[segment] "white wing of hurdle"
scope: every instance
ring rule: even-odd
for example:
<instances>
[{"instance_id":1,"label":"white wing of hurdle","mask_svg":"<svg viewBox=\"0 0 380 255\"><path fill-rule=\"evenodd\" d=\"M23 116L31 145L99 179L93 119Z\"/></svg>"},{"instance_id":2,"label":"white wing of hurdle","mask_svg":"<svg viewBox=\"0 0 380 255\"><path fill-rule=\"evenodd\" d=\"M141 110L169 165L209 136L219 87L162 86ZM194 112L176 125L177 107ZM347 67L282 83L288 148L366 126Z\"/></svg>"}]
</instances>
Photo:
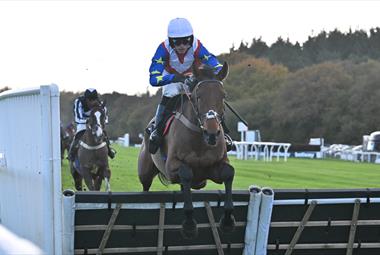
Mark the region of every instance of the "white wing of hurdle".
<instances>
[{"instance_id":1,"label":"white wing of hurdle","mask_svg":"<svg viewBox=\"0 0 380 255\"><path fill-rule=\"evenodd\" d=\"M55 84L37 88L18 90L11 90L0 93L0 219L0 223L22 238L28 239L41 248L47 254L62 254L62 209L61 188L60 137L59 89Z\"/></svg>"}]
</instances>

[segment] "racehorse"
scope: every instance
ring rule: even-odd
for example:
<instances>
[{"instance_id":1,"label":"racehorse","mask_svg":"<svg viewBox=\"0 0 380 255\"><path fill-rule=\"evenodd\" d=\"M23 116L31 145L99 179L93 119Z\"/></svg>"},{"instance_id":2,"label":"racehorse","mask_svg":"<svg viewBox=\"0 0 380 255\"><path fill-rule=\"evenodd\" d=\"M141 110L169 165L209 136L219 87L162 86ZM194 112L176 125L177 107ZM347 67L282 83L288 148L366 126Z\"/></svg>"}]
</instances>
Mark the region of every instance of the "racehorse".
<instances>
[{"instance_id":1,"label":"racehorse","mask_svg":"<svg viewBox=\"0 0 380 255\"><path fill-rule=\"evenodd\" d=\"M106 191L110 191L110 181L111 173L108 162L108 149L106 144L104 131L106 115L105 114L104 106L100 104L92 109L89 117L86 123L86 129L79 143L79 149L75 160L70 162L71 173L75 182L75 186L77 190L82 190L82 180L83 178L89 190L100 190L103 179L104 178L106 183L105 187Z\"/></svg>"},{"instance_id":2,"label":"racehorse","mask_svg":"<svg viewBox=\"0 0 380 255\"><path fill-rule=\"evenodd\" d=\"M64 128L61 124L60 128L60 132L61 148L61 159L65 159L64 158L65 149L68 153L70 146L70 145L75 135L75 128L73 124L71 122L70 124L65 127L67 128Z\"/></svg>"},{"instance_id":3,"label":"racehorse","mask_svg":"<svg viewBox=\"0 0 380 255\"><path fill-rule=\"evenodd\" d=\"M138 175L144 191L149 191L154 177L158 174L162 183L162 178L171 183L180 184L184 199L184 207L185 219L182 224L182 233L185 238L194 238L197 234L197 226L193 214L193 209L191 193L191 188L200 189L206 186L207 179L219 184L224 183L225 187L225 193L224 214L220 221L220 229L224 232L232 232L236 223L233 216L232 185L234 174L234 168L229 164L223 130L221 123L224 113L224 104L225 92L222 81L228 75L228 66L226 62L220 72L216 75L209 69L194 69L193 74L197 81L189 97L184 97L182 104L178 108L174 118L159 150L153 155L148 152L149 136L145 133L138 161Z\"/></svg>"}]
</instances>

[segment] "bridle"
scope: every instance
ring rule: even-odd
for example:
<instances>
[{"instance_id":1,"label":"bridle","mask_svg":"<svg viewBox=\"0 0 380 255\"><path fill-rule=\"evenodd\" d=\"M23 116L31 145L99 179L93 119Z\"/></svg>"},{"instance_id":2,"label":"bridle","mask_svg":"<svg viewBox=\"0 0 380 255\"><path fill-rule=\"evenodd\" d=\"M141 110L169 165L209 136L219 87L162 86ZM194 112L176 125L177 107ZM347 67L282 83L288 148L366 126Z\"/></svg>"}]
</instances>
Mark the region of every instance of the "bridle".
<instances>
[{"instance_id":1,"label":"bridle","mask_svg":"<svg viewBox=\"0 0 380 255\"><path fill-rule=\"evenodd\" d=\"M194 98L190 98L190 97L187 93L186 96L188 97L190 105L192 106L192 109L195 114L198 126L204 134L207 131L203 125L204 122L208 120L216 119L218 127L219 126L220 126L224 116L224 113L219 113L214 110L209 110L208 112L201 114L199 110L200 106L199 105L199 101L198 90L201 85L207 82L217 82L219 86L223 86L222 82L218 80L202 80L196 84L193 91L194 95Z\"/></svg>"},{"instance_id":2,"label":"bridle","mask_svg":"<svg viewBox=\"0 0 380 255\"><path fill-rule=\"evenodd\" d=\"M86 125L92 136L97 144L95 146L91 146L81 141L80 145L85 148L89 150L96 150L101 148L105 146L106 142L103 141L104 135L104 124L101 118L102 118L103 115L103 119L105 113L103 109L99 107L100 108L94 108L90 115L91 120L90 118ZM95 118L95 124L93 120L93 119Z\"/></svg>"}]
</instances>

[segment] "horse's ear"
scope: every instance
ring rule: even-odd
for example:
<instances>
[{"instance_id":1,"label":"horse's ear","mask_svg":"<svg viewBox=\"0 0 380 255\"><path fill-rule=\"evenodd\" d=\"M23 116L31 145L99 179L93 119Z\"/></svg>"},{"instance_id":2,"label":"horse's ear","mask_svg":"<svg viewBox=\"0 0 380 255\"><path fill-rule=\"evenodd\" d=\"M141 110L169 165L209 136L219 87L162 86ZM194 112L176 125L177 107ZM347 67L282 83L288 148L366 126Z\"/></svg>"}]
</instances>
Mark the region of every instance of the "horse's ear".
<instances>
[{"instance_id":1,"label":"horse's ear","mask_svg":"<svg viewBox=\"0 0 380 255\"><path fill-rule=\"evenodd\" d=\"M194 61L192 68L193 76L196 77L200 77L201 75L201 71L200 73L199 67L196 66Z\"/></svg>"},{"instance_id":2,"label":"horse's ear","mask_svg":"<svg viewBox=\"0 0 380 255\"><path fill-rule=\"evenodd\" d=\"M217 78L219 81L223 81L228 75L229 71L229 68L227 62L224 62L222 69L218 72L217 77Z\"/></svg>"}]
</instances>

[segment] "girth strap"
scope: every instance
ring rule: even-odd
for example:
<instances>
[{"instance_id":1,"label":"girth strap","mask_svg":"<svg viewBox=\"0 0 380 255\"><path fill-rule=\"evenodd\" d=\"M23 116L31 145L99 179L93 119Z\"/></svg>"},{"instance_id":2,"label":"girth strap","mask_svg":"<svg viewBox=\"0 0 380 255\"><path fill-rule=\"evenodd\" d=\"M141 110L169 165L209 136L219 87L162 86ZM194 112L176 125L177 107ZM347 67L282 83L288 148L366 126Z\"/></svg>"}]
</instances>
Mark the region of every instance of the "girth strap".
<instances>
[{"instance_id":1,"label":"girth strap","mask_svg":"<svg viewBox=\"0 0 380 255\"><path fill-rule=\"evenodd\" d=\"M183 123L186 127L193 131L201 133L201 131L200 127L199 127L191 122L191 121L186 118L182 113L178 112L176 112L175 117L177 119Z\"/></svg>"},{"instance_id":2,"label":"girth strap","mask_svg":"<svg viewBox=\"0 0 380 255\"><path fill-rule=\"evenodd\" d=\"M106 142L102 142L101 144L95 146L91 146L87 144L82 141L80 141L80 145L84 148L88 150L96 150L101 148L105 146L106 146Z\"/></svg>"}]
</instances>

